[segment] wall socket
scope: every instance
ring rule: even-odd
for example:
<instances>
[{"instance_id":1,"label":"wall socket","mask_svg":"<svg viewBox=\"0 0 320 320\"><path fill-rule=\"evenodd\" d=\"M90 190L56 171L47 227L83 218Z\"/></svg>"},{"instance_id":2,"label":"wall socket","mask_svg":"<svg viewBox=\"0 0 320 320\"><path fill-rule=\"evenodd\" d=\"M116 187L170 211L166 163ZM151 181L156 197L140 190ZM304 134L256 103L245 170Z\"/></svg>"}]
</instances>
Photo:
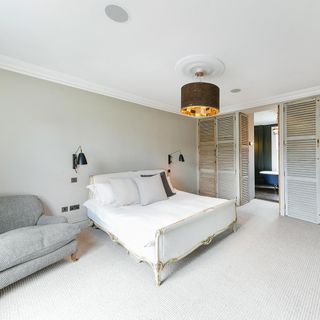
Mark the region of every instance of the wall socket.
<instances>
[{"instance_id":1,"label":"wall socket","mask_svg":"<svg viewBox=\"0 0 320 320\"><path fill-rule=\"evenodd\" d=\"M68 212L68 207L66 206L61 208L61 212Z\"/></svg>"},{"instance_id":2,"label":"wall socket","mask_svg":"<svg viewBox=\"0 0 320 320\"><path fill-rule=\"evenodd\" d=\"M74 205L72 205L69 207L70 211L76 210L80 209L80 205L78 204Z\"/></svg>"},{"instance_id":3,"label":"wall socket","mask_svg":"<svg viewBox=\"0 0 320 320\"><path fill-rule=\"evenodd\" d=\"M71 177L71 183L77 183L77 177Z\"/></svg>"}]
</instances>

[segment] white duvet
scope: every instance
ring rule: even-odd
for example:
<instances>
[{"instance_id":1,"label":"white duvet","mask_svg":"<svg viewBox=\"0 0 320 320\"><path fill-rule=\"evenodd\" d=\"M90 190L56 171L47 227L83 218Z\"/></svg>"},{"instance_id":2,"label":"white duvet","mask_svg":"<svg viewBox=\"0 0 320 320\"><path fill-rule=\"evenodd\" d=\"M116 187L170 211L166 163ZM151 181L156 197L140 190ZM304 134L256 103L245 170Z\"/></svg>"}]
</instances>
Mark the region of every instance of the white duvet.
<instances>
[{"instance_id":1,"label":"white duvet","mask_svg":"<svg viewBox=\"0 0 320 320\"><path fill-rule=\"evenodd\" d=\"M88 217L105 230L111 233L124 243L129 250L142 257L145 257L154 262L154 243L156 231L161 228L193 215L208 208L227 202L227 200L201 196L180 191L177 191L176 195L171 197L167 200L156 202L146 206L134 205L119 207L114 207L109 205L105 206L100 206L98 202L92 199L85 202L84 205L88 210Z\"/></svg>"}]
</instances>

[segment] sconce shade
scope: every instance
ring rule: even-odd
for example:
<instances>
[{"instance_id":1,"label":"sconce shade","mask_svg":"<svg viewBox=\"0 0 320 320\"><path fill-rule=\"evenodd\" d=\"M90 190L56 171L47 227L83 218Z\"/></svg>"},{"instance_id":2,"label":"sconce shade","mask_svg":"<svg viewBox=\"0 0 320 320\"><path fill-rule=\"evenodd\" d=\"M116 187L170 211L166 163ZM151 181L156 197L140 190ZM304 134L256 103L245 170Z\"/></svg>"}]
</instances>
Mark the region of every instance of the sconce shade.
<instances>
[{"instance_id":1,"label":"sconce shade","mask_svg":"<svg viewBox=\"0 0 320 320\"><path fill-rule=\"evenodd\" d=\"M185 84L181 89L181 113L182 113L188 116L197 117L203 117L214 116L219 113L219 101L220 91L219 87L211 83L199 82Z\"/></svg>"},{"instance_id":2,"label":"sconce shade","mask_svg":"<svg viewBox=\"0 0 320 320\"><path fill-rule=\"evenodd\" d=\"M87 165L87 160L84 153L82 152L80 152L77 159L77 164L80 165Z\"/></svg>"},{"instance_id":3,"label":"sconce shade","mask_svg":"<svg viewBox=\"0 0 320 320\"><path fill-rule=\"evenodd\" d=\"M87 160L84 153L83 152L81 147L80 145L72 156L73 169L77 172L77 169L78 165L87 165ZM79 153L77 152L80 151Z\"/></svg>"},{"instance_id":4,"label":"sconce shade","mask_svg":"<svg viewBox=\"0 0 320 320\"><path fill-rule=\"evenodd\" d=\"M172 156L177 153L179 153L179 159L178 157L179 162L184 162L184 160L185 162L184 157L180 151L176 151L170 154L168 154L168 162L169 166L172 162L172 158L173 158Z\"/></svg>"}]
</instances>

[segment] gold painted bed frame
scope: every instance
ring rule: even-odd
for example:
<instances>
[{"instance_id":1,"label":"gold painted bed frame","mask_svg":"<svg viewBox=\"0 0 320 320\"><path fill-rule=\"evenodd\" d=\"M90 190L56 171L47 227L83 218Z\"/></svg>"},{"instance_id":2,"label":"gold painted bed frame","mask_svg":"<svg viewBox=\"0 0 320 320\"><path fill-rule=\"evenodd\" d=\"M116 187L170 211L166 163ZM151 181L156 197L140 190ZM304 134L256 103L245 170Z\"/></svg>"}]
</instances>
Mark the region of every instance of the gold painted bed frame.
<instances>
[{"instance_id":1,"label":"gold painted bed frame","mask_svg":"<svg viewBox=\"0 0 320 320\"><path fill-rule=\"evenodd\" d=\"M157 286L160 286L162 282L161 277L161 271L169 264L174 263L182 259L190 254L198 248L203 245L209 245L213 240L217 236L229 229L232 228L233 232L236 232L237 228L237 213L236 218L231 224L202 241L189 250L179 257L173 258L164 263L160 261L159 254L159 240L160 236L164 231L165 227L157 230L155 238L155 246L157 261L157 263L153 263L146 258L138 255L127 248L125 244L114 235L107 230L100 226L95 222L93 220L93 226L100 229L109 235L110 239L114 242L119 244L126 249L128 253L129 253L138 259L140 263L145 262L149 264L152 268L154 272L155 280Z\"/></svg>"}]
</instances>

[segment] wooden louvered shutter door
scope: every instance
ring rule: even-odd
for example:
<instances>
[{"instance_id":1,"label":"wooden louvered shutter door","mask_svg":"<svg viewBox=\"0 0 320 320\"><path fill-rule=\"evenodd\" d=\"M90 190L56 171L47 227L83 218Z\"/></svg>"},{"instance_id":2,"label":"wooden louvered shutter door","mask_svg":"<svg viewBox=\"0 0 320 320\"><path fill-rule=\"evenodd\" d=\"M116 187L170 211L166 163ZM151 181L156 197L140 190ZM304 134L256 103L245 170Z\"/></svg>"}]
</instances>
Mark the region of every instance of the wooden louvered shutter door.
<instances>
[{"instance_id":1,"label":"wooden louvered shutter door","mask_svg":"<svg viewBox=\"0 0 320 320\"><path fill-rule=\"evenodd\" d=\"M199 120L198 126L199 140L199 194L202 195L216 197L216 153L215 130L215 118Z\"/></svg>"},{"instance_id":2,"label":"wooden louvered shutter door","mask_svg":"<svg viewBox=\"0 0 320 320\"><path fill-rule=\"evenodd\" d=\"M249 202L249 149L248 126L248 115L241 113L239 115L239 133L240 143L239 142L240 149L239 151L240 159L240 205L243 205Z\"/></svg>"},{"instance_id":3,"label":"wooden louvered shutter door","mask_svg":"<svg viewBox=\"0 0 320 320\"><path fill-rule=\"evenodd\" d=\"M284 105L284 129L285 133L284 150L285 174L285 195L286 213L288 216L319 224L319 145L319 116L319 103L316 98L302 101L288 103Z\"/></svg>"},{"instance_id":4,"label":"wooden louvered shutter door","mask_svg":"<svg viewBox=\"0 0 320 320\"><path fill-rule=\"evenodd\" d=\"M216 124L217 128L216 133L217 131L217 197L227 199L235 199L237 191L236 163L235 122L235 114L225 115L217 117L217 122Z\"/></svg>"}]
</instances>

